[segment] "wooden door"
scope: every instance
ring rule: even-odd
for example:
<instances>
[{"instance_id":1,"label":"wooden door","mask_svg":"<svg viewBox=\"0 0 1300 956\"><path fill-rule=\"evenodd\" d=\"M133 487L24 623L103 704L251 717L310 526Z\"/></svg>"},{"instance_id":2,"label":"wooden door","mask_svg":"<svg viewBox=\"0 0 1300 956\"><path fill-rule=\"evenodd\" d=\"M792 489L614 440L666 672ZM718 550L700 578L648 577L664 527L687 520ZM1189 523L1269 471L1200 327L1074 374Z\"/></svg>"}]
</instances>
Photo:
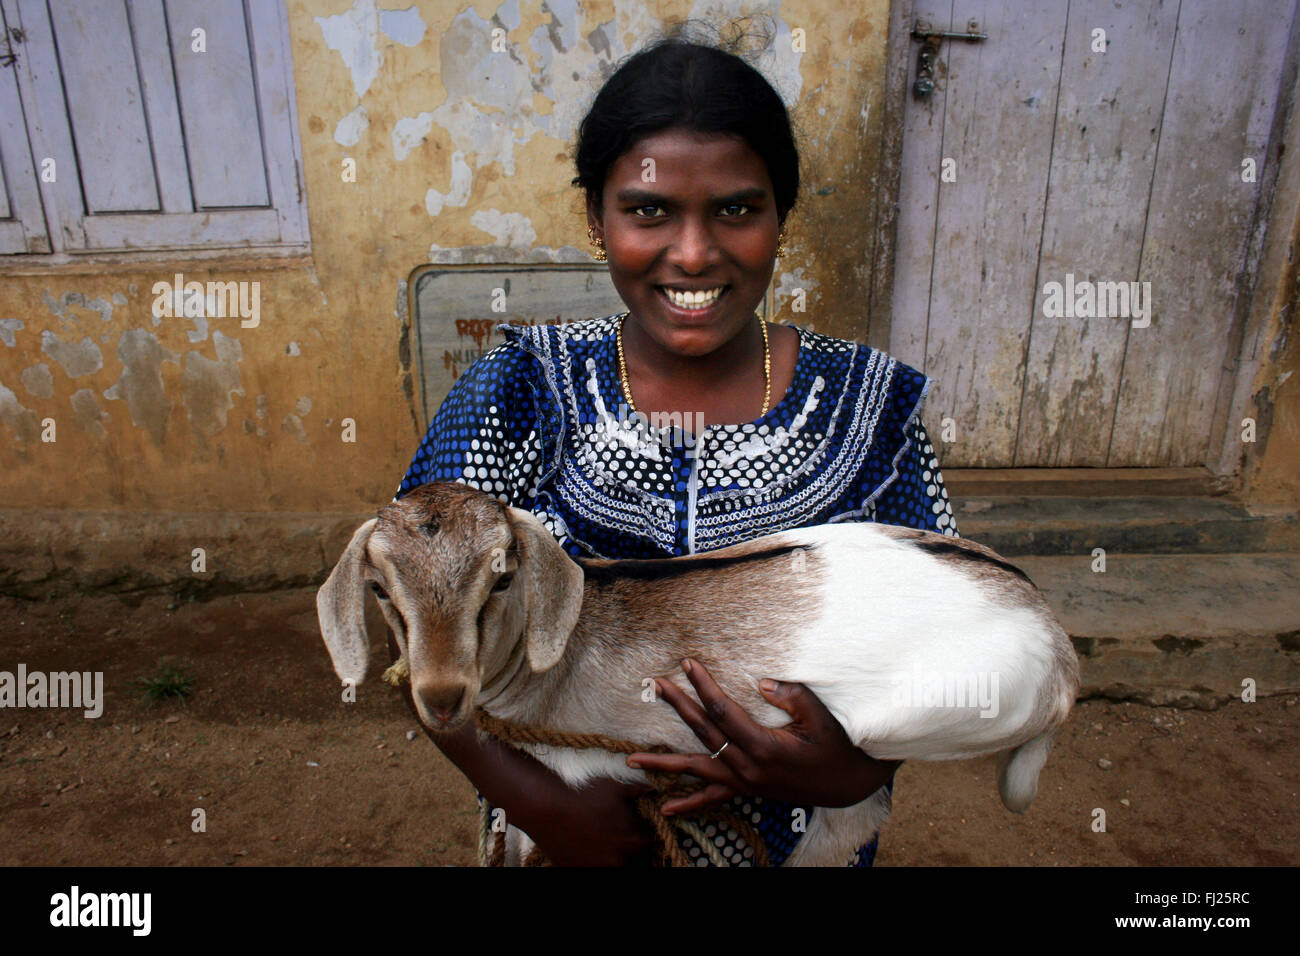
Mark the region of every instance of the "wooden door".
<instances>
[{"instance_id":1,"label":"wooden door","mask_svg":"<svg viewBox=\"0 0 1300 956\"><path fill-rule=\"evenodd\" d=\"M936 379L926 423L933 434L948 416L956 439L943 448L948 467L1170 467L1204 465L1218 458L1240 333L1266 215L1266 159L1297 0L1035 0L915 0L911 19L929 21L933 29L986 33L984 42L944 41L939 49L933 94L919 99L911 90L919 44L911 40L889 351ZM1059 290L1074 290L1084 315L1061 314ZM1125 313L1118 291L1142 294ZM1085 289L1104 293L1089 308Z\"/></svg>"}]
</instances>

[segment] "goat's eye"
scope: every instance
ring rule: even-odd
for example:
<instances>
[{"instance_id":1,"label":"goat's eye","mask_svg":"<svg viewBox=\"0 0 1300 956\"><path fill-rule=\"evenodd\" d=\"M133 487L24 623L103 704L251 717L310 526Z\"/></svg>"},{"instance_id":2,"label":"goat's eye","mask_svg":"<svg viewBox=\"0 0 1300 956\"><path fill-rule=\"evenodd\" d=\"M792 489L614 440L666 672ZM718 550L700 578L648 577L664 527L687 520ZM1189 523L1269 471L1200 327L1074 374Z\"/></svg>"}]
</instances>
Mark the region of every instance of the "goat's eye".
<instances>
[{"instance_id":1,"label":"goat's eye","mask_svg":"<svg viewBox=\"0 0 1300 956\"><path fill-rule=\"evenodd\" d=\"M509 589L513 580L513 574L503 574L493 586L491 593L501 593Z\"/></svg>"},{"instance_id":2,"label":"goat's eye","mask_svg":"<svg viewBox=\"0 0 1300 956\"><path fill-rule=\"evenodd\" d=\"M371 582L370 587L373 593L381 600L388 600L388 595L384 589L376 582Z\"/></svg>"}]
</instances>

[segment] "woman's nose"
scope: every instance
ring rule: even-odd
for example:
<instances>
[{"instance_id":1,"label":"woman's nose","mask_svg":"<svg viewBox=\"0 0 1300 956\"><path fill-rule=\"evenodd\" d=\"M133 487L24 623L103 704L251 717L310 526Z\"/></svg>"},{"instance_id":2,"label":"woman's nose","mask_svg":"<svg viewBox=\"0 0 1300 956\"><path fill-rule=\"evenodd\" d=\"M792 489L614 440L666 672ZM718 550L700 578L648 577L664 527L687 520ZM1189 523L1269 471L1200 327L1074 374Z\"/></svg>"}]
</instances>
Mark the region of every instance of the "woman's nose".
<instances>
[{"instance_id":1,"label":"woman's nose","mask_svg":"<svg viewBox=\"0 0 1300 956\"><path fill-rule=\"evenodd\" d=\"M719 251L710 224L694 217L685 217L672 239L668 257L670 262L689 274L703 271L715 261Z\"/></svg>"}]
</instances>

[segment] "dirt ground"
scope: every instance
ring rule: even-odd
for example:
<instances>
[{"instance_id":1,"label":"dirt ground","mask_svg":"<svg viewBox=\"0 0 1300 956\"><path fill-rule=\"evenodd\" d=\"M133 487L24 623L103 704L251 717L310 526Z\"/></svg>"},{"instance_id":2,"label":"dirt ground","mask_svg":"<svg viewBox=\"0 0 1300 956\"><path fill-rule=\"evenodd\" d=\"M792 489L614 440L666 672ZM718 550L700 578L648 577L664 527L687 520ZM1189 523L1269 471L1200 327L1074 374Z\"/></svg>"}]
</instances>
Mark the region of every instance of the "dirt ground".
<instances>
[{"instance_id":1,"label":"dirt ground","mask_svg":"<svg viewBox=\"0 0 1300 956\"><path fill-rule=\"evenodd\" d=\"M166 596L85 596L42 603L0 597L0 670L103 670L105 705L100 719L85 719L79 710L0 709L0 865L466 865L474 862L475 818L471 787L417 729L397 693L373 678L359 688L356 703L344 704L318 632L313 588L178 604ZM1038 800L1026 815L1011 815L998 801L992 759L942 764L907 763L898 773L893 819L882 834L878 865L1293 865L1300 861L1300 707L1295 697L1233 703L1213 712L1171 710L1097 700L1080 703L1043 772ZM189 703L148 703L131 682L157 672L160 663L175 663L195 679ZM206 811L206 833L191 830L196 808ZM1105 832L1094 831L1098 808L1105 813Z\"/></svg>"}]
</instances>

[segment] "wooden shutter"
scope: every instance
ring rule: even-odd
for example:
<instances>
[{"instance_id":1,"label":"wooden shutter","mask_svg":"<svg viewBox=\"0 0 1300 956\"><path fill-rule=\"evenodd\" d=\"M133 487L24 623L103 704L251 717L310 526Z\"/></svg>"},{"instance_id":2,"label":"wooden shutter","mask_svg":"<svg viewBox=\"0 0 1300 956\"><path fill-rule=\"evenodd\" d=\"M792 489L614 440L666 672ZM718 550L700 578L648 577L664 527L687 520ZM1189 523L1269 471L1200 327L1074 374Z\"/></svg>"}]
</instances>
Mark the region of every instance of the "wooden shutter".
<instances>
[{"instance_id":1,"label":"wooden shutter","mask_svg":"<svg viewBox=\"0 0 1300 956\"><path fill-rule=\"evenodd\" d=\"M307 241L306 220L299 183L297 134L285 9L277 0L0 0L7 22L23 31L16 76L36 165L49 156L56 162L57 181L40 183L55 252L295 244ZM205 50L193 50L194 30L204 30Z\"/></svg>"},{"instance_id":2,"label":"wooden shutter","mask_svg":"<svg viewBox=\"0 0 1300 956\"><path fill-rule=\"evenodd\" d=\"M37 173L33 163L16 80L17 72L13 66L0 66L0 254L25 253L46 253L50 251L37 183ZM0 55L7 51L6 42L0 38ZM5 38L9 37L8 25L0 21Z\"/></svg>"}]
</instances>

